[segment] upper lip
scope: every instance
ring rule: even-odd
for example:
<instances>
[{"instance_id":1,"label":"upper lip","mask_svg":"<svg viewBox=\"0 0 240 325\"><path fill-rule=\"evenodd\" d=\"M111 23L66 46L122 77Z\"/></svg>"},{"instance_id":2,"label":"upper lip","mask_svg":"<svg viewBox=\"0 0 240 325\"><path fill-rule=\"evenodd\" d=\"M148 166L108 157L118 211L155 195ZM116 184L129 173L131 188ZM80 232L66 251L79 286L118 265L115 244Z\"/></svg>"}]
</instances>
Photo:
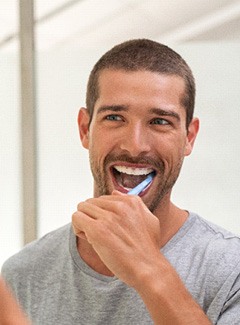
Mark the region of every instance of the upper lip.
<instances>
[{"instance_id":1,"label":"upper lip","mask_svg":"<svg viewBox=\"0 0 240 325\"><path fill-rule=\"evenodd\" d=\"M155 169L152 166L152 165L141 163L132 163L119 161L115 161L117 162L112 163L110 167L119 166L123 166L135 168L150 168Z\"/></svg>"}]
</instances>

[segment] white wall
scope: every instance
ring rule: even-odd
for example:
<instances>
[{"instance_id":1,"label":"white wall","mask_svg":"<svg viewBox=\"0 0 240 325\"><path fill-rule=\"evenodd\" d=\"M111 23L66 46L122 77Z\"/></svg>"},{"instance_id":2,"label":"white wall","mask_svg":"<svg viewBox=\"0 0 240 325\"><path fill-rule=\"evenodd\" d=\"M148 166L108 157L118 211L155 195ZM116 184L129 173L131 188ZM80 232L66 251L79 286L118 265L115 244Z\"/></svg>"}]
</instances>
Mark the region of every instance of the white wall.
<instances>
[{"instance_id":1,"label":"white wall","mask_svg":"<svg viewBox=\"0 0 240 325\"><path fill-rule=\"evenodd\" d=\"M207 43L191 43L173 47L185 58L192 68L197 81L197 93L196 114L201 120L201 130L193 154L186 159L181 176L173 193L174 202L186 209L198 212L208 219L240 234L240 221L238 215L240 208L239 194L240 190L240 133L239 129L240 121L239 105L240 99L240 44L228 43L215 44ZM39 236L71 221L71 215L75 210L78 202L92 195L92 181L89 169L87 151L81 148L76 121L78 110L85 102L86 81L93 64L107 48L85 50L60 49L38 55L38 131L39 205ZM4 83L1 78L0 114L1 118L0 175L0 248L1 252L0 265L7 257L19 249L21 244L20 225L20 192L19 128L18 123L19 114L16 72L16 58L0 57L0 68L4 73Z\"/></svg>"},{"instance_id":2,"label":"white wall","mask_svg":"<svg viewBox=\"0 0 240 325\"><path fill-rule=\"evenodd\" d=\"M21 228L20 214L21 206L20 167L20 127L19 123L20 119L19 100L19 84L18 71L15 55L0 56L0 95L0 268L2 262L20 248L21 244L21 238L20 234Z\"/></svg>"},{"instance_id":3,"label":"white wall","mask_svg":"<svg viewBox=\"0 0 240 325\"><path fill-rule=\"evenodd\" d=\"M185 165L177 187L174 193L175 202L188 209L196 211L200 213L208 219L236 233L240 234L240 219L239 215L240 207L240 173L239 169L240 163L240 62L240 44L228 43L219 43L215 44L207 43L196 43L189 46L183 46L179 47L179 51L189 63L192 67L196 77L197 89L196 113L200 118L201 122L200 133L192 156L186 159Z\"/></svg>"}]
</instances>

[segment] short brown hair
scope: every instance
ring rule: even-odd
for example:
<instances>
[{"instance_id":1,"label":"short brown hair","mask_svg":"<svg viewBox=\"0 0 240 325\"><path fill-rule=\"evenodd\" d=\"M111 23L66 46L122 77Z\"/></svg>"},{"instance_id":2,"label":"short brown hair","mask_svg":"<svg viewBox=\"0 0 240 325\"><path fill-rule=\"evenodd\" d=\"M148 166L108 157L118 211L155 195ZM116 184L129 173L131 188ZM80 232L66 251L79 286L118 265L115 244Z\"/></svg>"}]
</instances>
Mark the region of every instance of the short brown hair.
<instances>
[{"instance_id":1,"label":"short brown hair","mask_svg":"<svg viewBox=\"0 0 240 325\"><path fill-rule=\"evenodd\" d=\"M151 40L145 39L138 39L134 40L130 40L115 46L100 58L93 68L90 74L87 87L86 102L86 106L91 118L92 118L94 107L99 95L99 87L98 83L100 72L105 69L109 69L131 71L145 70L167 75L176 75L182 77L185 83L185 93L182 99L182 103L186 110L186 125L188 126L193 117L195 98L195 81L191 69L180 55L167 46Z\"/></svg>"}]
</instances>

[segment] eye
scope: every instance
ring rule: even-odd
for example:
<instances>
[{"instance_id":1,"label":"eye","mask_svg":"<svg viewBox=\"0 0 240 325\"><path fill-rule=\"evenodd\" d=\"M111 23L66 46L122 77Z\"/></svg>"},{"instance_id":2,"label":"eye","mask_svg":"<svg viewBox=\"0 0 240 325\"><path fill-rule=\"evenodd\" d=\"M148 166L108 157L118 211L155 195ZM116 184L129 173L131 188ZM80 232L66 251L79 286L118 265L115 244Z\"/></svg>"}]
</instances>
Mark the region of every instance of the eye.
<instances>
[{"instance_id":1,"label":"eye","mask_svg":"<svg viewBox=\"0 0 240 325\"><path fill-rule=\"evenodd\" d=\"M105 118L106 120L113 121L122 121L122 117L118 115L114 114L109 114L111 115L107 115Z\"/></svg>"},{"instance_id":2,"label":"eye","mask_svg":"<svg viewBox=\"0 0 240 325\"><path fill-rule=\"evenodd\" d=\"M170 124L169 121L166 120L162 118L157 118L153 119L150 123L150 124L159 125L169 125Z\"/></svg>"}]
</instances>

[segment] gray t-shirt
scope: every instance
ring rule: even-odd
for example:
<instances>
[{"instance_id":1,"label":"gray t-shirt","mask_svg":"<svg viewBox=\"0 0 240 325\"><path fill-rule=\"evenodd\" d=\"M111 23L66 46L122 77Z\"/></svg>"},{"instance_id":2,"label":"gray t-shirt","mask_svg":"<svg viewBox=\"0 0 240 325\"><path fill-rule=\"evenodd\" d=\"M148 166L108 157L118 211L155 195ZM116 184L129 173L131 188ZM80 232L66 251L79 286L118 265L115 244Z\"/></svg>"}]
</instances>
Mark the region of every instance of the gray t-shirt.
<instances>
[{"instance_id":1,"label":"gray t-shirt","mask_svg":"<svg viewBox=\"0 0 240 325\"><path fill-rule=\"evenodd\" d=\"M92 325L145 325L153 323L145 306L137 292L115 277L103 276L91 269L79 256L76 245L76 239L69 224L46 235L41 239L29 244L20 252L9 259L3 266L2 275L12 288L18 300L29 316L34 325L69 325L73 324ZM176 270L192 295L208 316L213 324L224 325L240 325L240 238L212 224L195 214L191 213L188 219L177 233L161 250L166 257Z\"/></svg>"}]
</instances>

